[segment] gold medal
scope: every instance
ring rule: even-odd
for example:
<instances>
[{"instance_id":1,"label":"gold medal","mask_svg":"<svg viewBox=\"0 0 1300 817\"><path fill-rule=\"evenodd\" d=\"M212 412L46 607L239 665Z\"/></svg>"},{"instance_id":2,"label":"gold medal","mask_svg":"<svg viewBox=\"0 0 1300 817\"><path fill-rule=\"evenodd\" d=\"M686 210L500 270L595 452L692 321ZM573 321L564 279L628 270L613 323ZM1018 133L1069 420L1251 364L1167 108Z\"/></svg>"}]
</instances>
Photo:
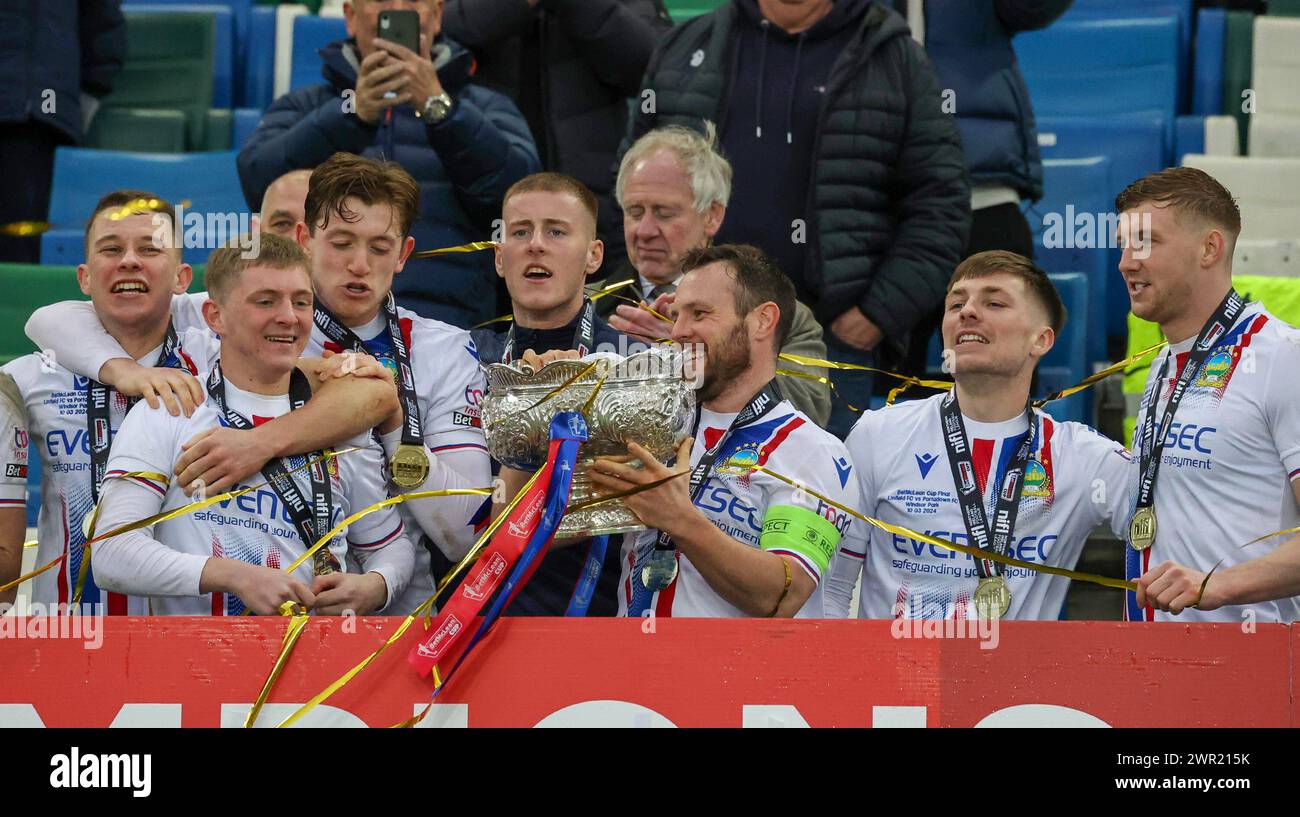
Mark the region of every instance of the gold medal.
<instances>
[{"instance_id":1,"label":"gold medal","mask_svg":"<svg viewBox=\"0 0 1300 817\"><path fill-rule=\"evenodd\" d=\"M1157 520L1153 508L1149 507L1138 508L1131 521L1129 530L1130 544L1135 550L1142 551L1148 549L1155 540L1157 528Z\"/></svg>"},{"instance_id":2,"label":"gold medal","mask_svg":"<svg viewBox=\"0 0 1300 817\"><path fill-rule=\"evenodd\" d=\"M400 488L411 489L422 485L428 476L430 467L426 449L422 446L404 443L399 446L390 459L390 466L392 482Z\"/></svg>"},{"instance_id":3,"label":"gold medal","mask_svg":"<svg viewBox=\"0 0 1300 817\"><path fill-rule=\"evenodd\" d=\"M1002 618L1009 610L1011 603L1011 594L1002 575L980 579L974 595L974 602L979 619L994 620Z\"/></svg>"}]
</instances>

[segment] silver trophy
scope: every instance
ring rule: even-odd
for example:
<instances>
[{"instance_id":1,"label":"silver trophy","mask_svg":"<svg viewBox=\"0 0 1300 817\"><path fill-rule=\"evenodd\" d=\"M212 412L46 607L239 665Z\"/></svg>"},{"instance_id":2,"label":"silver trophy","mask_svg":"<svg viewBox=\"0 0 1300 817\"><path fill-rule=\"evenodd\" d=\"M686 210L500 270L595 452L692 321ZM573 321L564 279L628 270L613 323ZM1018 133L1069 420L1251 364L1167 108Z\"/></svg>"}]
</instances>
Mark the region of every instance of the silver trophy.
<instances>
[{"instance_id":1,"label":"silver trophy","mask_svg":"<svg viewBox=\"0 0 1300 817\"><path fill-rule=\"evenodd\" d=\"M543 465L549 446L549 424L556 411L580 411L586 416L590 437L580 451L568 503L570 507L596 498L586 471L596 457L624 455L629 441L638 442L661 461L668 461L689 432L695 409L694 391L683 375L681 355L672 349L655 348L627 357L597 352L582 360L554 361L535 373L520 364L492 364L484 367L489 390L481 405L482 423L491 456L507 467L531 471ZM556 534L557 538L584 537L641 530L645 527L620 499L566 513Z\"/></svg>"}]
</instances>

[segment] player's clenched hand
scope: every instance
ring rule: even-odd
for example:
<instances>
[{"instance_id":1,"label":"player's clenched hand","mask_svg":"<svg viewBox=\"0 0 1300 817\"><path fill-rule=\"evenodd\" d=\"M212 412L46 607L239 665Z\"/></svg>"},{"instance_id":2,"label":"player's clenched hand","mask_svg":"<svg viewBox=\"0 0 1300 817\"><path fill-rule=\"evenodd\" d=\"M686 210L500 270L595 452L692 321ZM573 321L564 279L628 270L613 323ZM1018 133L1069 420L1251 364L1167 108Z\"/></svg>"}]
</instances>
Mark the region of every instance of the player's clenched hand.
<instances>
[{"instance_id":1,"label":"player's clenched hand","mask_svg":"<svg viewBox=\"0 0 1300 817\"><path fill-rule=\"evenodd\" d=\"M1166 561L1150 569L1136 580L1137 588L1136 594L1138 605L1144 608L1149 607L1177 614L1190 607L1200 610L1215 610L1224 604L1212 591L1215 586L1213 581L1205 585L1206 573L1188 568L1170 561ZM1203 583L1206 589L1202 597L1201 590Z\"/></svg>"},{"instance_id":2,"label":"player's clenched hand","mask_svg":"<svg viewBox=\"0 0 1300 817\"><path fill-rule=\"evenodd\" d=\"M167 367L146 367L126 358L115 358L105 363L99 373L100 381L131 397L143 397L151 408L157 409L161 403L173 417L184 413L188 418L204 400L203 388L191 374L183 370Z\"/></svg>"},{"instance_id":3,"label":"player's clenched hand","mask_svg":"<svg viewBox=\"0 0 1300 817\"><path fill-rule=\"evenodd\" d=\"M323 362L317 372L318 379L323 382L332 378L361 377L392 381L393 377L392 371L376 358L367 354L355 352L336 353L325 349L322 355Z\"/></svg>"},{"instance_id":4,"label":"player's clenched hand","mask_svg":"<svg viewBox=\"0 0 1300 817\"><path fill-rule=\"evenodd\" d=\"M257 473L268 460L267 448L255 432L226 428L211 428L200 433L182 445L182 452L174 468L179 483L188 494L192 495L201 489L209 495L226 491L236 483Z\"/></svg>"},{"instance_id":5,"label":"player's clenched hand","mask_svg":"<svg viewBox=\"0 0 1300 817\"><path fill-rule=\"evenodd\" d=\"M628 463L619 462L619 458L598 457L589 469L591 479L603 494L624 491L670 477L675 477L661 485L626 497L622 500L644 524L670 534L697 512L691 500L688 485L689 460L693 439L688 437L678 447L676 465L671 467L659 462L650 452L635 442L628 442L628 454L642 463L644 467L639 469Z\"/></svg>"},{"instance_id":6,"label":"player's clenched hand","mask_svg":"<svg viewBox=\"0 0 1300 817\"><path fill-rule=\"evenodd\" d=\"M558 360L578 360L580 356L577 350L554 350L539 354L530 349L524 352L521 358L521 363L528 365L535 372L551 362Z\"/></svg>"},{"instance_id":7,"label":"player's clenched hand","mask_svg":"<svg viewBox=\"0 0 1300 817\"><path fill-rule=\"evenodd\" d=\"M315 603L315 597L308 587L284 571L227 558L214 558L207 561L200 582L200 592L218 591L232 593L242 600L246 607L259 615L278 615L282 604L286 602L295 602L309 608Z\"/></svg>"},{"instance_id":8,"label":"player's clenched hand","mask_svg":"<svg viewBox=\"0 0 1300 817\"><path fill-rule=\"evenodd\" d=\"M354 614L363 615L377 610L383 606L387 598L387 584L379 573L352 574L336 572L315 577L311 590L315 595L314 613L322 615L340 615L350 612Z\"/></svg>"}]
</instances>

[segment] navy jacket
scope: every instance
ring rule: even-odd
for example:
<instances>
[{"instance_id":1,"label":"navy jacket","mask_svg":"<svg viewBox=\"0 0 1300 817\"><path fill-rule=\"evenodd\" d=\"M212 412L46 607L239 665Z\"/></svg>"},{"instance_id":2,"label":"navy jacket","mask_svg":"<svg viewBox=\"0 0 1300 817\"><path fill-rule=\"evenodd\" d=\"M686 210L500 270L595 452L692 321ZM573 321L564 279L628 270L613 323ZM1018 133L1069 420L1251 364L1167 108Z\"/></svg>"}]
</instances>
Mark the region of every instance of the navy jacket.
<instances>
[{"instance_id":1,"label":"navy jacket","mask_svg":"<svg viewBox=\"0 0 1300 817\"><path fill-rule=\"evenodd\" d=\"M533 576L505 611L506 616L563 616L586 562L591 540L583 540L568 546L549 550ZM620 554L621 536L610 536L602 571L596 586L588 612L589 616L614 616L617 612L617 593L621 567ZM529 348L538 353L572 348L579 315L565 327L540 330L516 327L516 357ZM632 354L644 348L640 343L632 342L597 316L593 337L597 349L617 351L621 354ZM471 332L483 364L502 361L506 334L486 327Z\"/></svg>"},{"instance_id":2,"label":"navy jacket","mask_svg":"<svg viewBox=\"0 0 1300 817\"><path fill-rule=\"evenodd\" d=\"M0 123L43 122L62 134L67 142L80 143L82 136L81 92L100 98L110 94L114 77L121 70L126 54L126 22L121 10L121 0L11 0L0 5Z\"/></svg>"},{"instance_id":3,"label":"navy jacket","mask_svg":"<svg viewBox=\"0 0 1300 817\"><path fill-rule=\"evenodd\" d=\"M956 120L974 186L995 184L1009 186L1026 199L1038 200L1043 194L1042 170L1034 114L1012 43L1014 33L1046 27L1069 8L1072 0L925 0L925 46L944 88L952 90ZM906 0L895 0L895 6L906 15Z\"/></svg>"},{"instance_id":4,"label":"navy jacket","mask_svg":"<svg viewBox=\"0 0 1300 817\"><path fill-rule=\"evenodd\" d=\"M417 252L491 238L493 221L499 218L503 195L511 184L541 168L528 127L515 105L503 95L471 83L472 55L455 43L440 37L434 48L440 82L455 101L451 115L439 124L426 125L407 104L394 109L391 124L381 115L379 126L370 126L345 109L343 91L356 88L356 51L350 40L332 43L321 50L325 83L292 91L273 102L237 159L246 201L256 211L267 187L282 174L297 168L313 168L339 150L398 162L418 181L421 191L420 219L413 228ZM420 314L466 328L494 316L496 285L491 253L481 252L410 261L394 281L393 290L400 304Z\"/></svg>"},{"instance_id":5,"label":"navy jacket","mask_svg":"<svg viewBox=\"0 0 1300 817\"><path fill-rule=\"evenodd\" d=\"M479 62L477 81L514 99L528 121L545 168L573 175L589 187L600 198L600 237L606 242L606 259L621 257L623 244L621 213L612 196L615 173L614 157L628 122L629 100L640 94L640 81L659 37L672 26L661 0L551 0L533 8L521 0L447 0L443 23L446 34L473 51Z\"/></svg>"}]
</instances>

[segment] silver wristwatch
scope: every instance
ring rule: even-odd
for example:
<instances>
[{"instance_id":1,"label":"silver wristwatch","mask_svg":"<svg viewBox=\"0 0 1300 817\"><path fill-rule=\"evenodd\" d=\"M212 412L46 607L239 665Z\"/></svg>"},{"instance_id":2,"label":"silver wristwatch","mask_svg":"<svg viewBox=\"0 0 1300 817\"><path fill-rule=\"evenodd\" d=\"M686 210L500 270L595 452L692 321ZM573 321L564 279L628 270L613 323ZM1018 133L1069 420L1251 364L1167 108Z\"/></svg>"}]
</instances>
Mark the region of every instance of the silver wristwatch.
<instances>
[{"instance_id":1,"label":"silver wristwatch","mask_svg":"<svg viewBox=\"0 0 1300 817\"><path fill-rule=\"evenodd\" d=\"M437 123L447 118L451 111L453 103L451 96L444 92L440 94L429 97L421 110L416 111L417 116L427 120L431 123Z\"/></svg>"}]
</instances>

